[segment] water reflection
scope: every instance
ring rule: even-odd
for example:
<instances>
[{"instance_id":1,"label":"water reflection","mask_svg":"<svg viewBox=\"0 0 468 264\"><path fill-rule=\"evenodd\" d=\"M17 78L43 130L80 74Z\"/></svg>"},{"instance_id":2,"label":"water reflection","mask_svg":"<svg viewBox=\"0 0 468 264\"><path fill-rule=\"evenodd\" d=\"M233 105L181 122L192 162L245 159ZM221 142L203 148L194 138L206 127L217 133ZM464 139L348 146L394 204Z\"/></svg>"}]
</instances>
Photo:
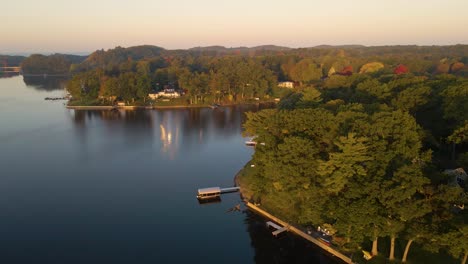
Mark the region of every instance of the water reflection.
<instances>
[{"instance_id":1,"label":"water reflection","mask_svg":"<svg viewBox=\"0 0 468 264\"><path fill-rule=\"evenodd\" d=\"M288 262L293 263L300 259L307 259L313 249L299 249L300 243L286 239L276 240L264 229L264 220L256 220L249 214L225 212L241 201L238 193L225 194L219 203L199 205L195 196L198 188L213 186L231 187L235 173L251 158L252 148L245 147L240 133L245 111L257 111L260 107L254 106L222 107L218 109L196 109L129 111L120 110L106 111L78 111L65 109L61 102L44 101L44 96L60 96L61 91L46 92L26 87L22 77L0 79L0 118L3 122L0 131L0 166L2 170L0 181L0 209L3 213L0 228L0 255L3 263L191 263L254 263Z\"/></svg>"},{"instance_id":2,"label":"water reflection","mask_svg":"<svg viewBox=\"0 0 468 264\"><path fill-rule=\"evenodd\" d=\"M86 143L88 139L88 134L96 131L96 126L103 126L97 129L102 129L110 136L121 134L124 139L128 141L128 148L135 148L144 144L150 144L159 149L162 155L171 160L175 159L183 144L184 149L198 148L202 145L207 144L212 139L216 137L221 137L225 139L236 137L240 134L242 129L239 125L245 117L245 112L250 111L256 111L267 106L249 105L243 105L241 106L223 107L218 109L198 108L158 110L95 110L91 111L73 110L73 114L72 118L77 137L82 144Z\"/></svg>"},{"instance_id":3,"label":"water reflection","mask_svg":"<svg viewBox=\"0 0 468 264\"><path fill-rule=\"evenodd\" d=\"M71 118L75 127L73 131L79 143L84 160L90 152L95 152L110 156L119 154L119 145L123 144L127 150L136 150L152 141L154 125L150 112L144 111L107 110L105 111L86 111L76 110L71 112ZM96 138L106 137L111 137L119 141L100 146L101 142L96 142Z\"/></svg>"},{"instance_id":4,"label":"water reflection","mask_svg":"<svg viewBox=\"0 0 468 264\"><path fill-rule=\"evenodd\" d=\"M0 79L3 78L10 78L14 77L19 76L19 73L12 73L4 72L0 72Z\"/></svg>"},{"instance_id":5,"label":"water reflection","mask_svg":"<svg viewBox=\"0 0 468 264\"><path fill-rule=\"evenodd\" d=\"M23 75L23 80L26 85L35 89L40 90L52 91L55 90L63 90L65 87L66 83L68 79L68 76L61 76L39 75Z\"/></svg>"}]
</instances>

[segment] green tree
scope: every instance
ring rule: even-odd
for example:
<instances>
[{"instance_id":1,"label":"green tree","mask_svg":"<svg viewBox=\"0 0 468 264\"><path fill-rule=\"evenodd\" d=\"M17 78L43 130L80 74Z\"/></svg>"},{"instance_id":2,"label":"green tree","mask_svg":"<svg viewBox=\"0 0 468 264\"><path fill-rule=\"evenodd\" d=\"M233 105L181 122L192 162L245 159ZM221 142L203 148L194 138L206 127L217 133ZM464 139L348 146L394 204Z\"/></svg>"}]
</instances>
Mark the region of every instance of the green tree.
<instances>
[{"instance_id":1,"label":"green tree","mask_svg":"<svg viewBox=\"0 0 468 264\"><path fill-rule=\"evenodd\" d=\"M364 177L367 175L367 171L363 164L371 159L367 152L367 148L366 143L369 139L356 137L354 133L350 133L345 137L339 137L334 144L338 147L338 152L330 152L328 160L319 162L318 174L324 178L323 186L330 193L336 194L342 191L346 186L349 180L355 177Z\"/></svg>"},{"instance_id":2,"label":"green tree","mask_svg":"<svg viewBox=\"0 0 468 264\"><path fill-rule=\"evenodd\" d=\"M137 63L136 85L136 90L137 90L136 94L137 98L143 98L145 102L147 95L151 90L150 64L145 61L141 61Z\"/></svg>"},{"instance_id":3,"label":"green tree","mask_svg":"<svg viewBox=\"0 0 468 264\"><path fill-rule=\"evenodd\" d=\"M427 86L420 86L418 87L410 87L400 92L397 97L392 100L392 104L396 109L400 109L406 111L414 112L416 109L425 104L429 102L429 97L431 94L431 88Z\"/></svg>"},{"instance_id":4,"label":"green tree","mask_svg":"<svg viewBox=\"0 0 468 264\"><path fill-rule=\"evenodd\" d=\"M299 82L300 82L301 85L305 83L311 83L309 82L320 80L322 72L320 67L310 59L304 59L300 61L290 70L290 75L292 79L293 80Z\"/></svg>"},{"instance_id":5,"label":"green tree","mask_svg":"<svg viewBox=\"0 0 468 264\"><path fill-rule=\"evenodd\" d=\"M441 244L448 248L450 254L457 258L461 258L461 264L466 264L468 257L468 226L464 225L459 225L449 232L446 233L441 236L440 241Z\"/></svg>"}]
</instances>

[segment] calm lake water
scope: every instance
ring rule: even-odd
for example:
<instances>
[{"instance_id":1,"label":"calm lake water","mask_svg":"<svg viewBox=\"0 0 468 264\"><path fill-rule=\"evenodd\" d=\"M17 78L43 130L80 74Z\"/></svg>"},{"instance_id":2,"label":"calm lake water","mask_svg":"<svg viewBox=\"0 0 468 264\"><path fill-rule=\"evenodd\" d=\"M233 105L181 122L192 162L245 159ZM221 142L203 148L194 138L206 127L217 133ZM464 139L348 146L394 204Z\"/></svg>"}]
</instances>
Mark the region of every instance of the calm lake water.
<instances>
[{"instance_id":1,"label":"calm lake water","mask_svg":"<svg viewBox=\"0 0 468 264\"><path fill-rule=\"evenodd\" d=\"M195 197L197 188L217 186L226 187L233 186L233 177L251 157L253 149L245 146L241 126L245 111L257 111L256 107L241 106L233 108L130 111L77 111L65 109L63 101L45 101L45 97L63 96L63 80L39 77L24 79L22 75L0 79L0 263L331 263L329 259L314 247L293 236L274 239L266 229L264 220L248 212L226 212L241 201L238 193L223 195L220 203L200 205Z\"/></svg>"}]
</instances>

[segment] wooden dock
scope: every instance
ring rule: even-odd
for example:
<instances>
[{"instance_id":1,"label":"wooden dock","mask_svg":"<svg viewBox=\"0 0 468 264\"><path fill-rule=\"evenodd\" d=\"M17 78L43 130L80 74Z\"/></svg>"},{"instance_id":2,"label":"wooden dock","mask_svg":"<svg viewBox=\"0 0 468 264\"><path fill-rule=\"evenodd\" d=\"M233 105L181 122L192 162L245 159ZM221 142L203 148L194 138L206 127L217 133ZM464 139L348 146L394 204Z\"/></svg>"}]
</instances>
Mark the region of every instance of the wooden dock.
<instances>
[{"instance_id":1,"label":"wooden dock","mask_svg":"<svg viewBox=\"0 0 468 264\"><path fill-rule=\"evenodd\" d=\"M347 256L335 249L330 246L324 244L317 239L304 232L301 230L274 216L262 209L247 201L247 207L253 211L260 214L269 219L270 219L284 227L287 227L288 231L292 232L313 243L324 250L338 258L342 260L346 263L353 264L351 258Z\"/></svg>"},{"instance_id":2,"label":"wooden dock","mask_svg":"<svg viewBox=\"0 0 468 264\"><path fill-rule=\"evenodd\" d=\"M240 189L240 187L230 187L228 188L220 188L221 193L227 193L238 192Z\"/></svg>"},{"instance_id":3,"label":"wooden dock","mask_svg":"<svg viewBox=\"0 0 468 264\"><path fill-rule=\"evenodd\" d=\"M271 233L273 234L272 235L276 237L281 233L287 231L289 227L287 226L283 226L285 227L280 226L273 222L269 221L265 224L269 227L273 227L271 228L277 229Z\"/></svg>"}]
</instances>

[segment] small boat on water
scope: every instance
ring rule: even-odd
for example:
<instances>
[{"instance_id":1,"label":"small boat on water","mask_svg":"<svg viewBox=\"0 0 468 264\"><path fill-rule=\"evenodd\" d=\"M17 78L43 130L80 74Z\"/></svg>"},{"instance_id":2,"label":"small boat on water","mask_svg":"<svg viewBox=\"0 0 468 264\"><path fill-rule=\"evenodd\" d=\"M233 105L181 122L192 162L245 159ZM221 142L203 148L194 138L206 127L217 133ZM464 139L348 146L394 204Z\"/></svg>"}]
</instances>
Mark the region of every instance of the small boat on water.
<instances>
[{"instance_id":1,"label":"small boat on water","mask_svg":"<svg viewBox=\"0 0 468 264\"><path fill-rule=\"evenodd\" d=\"M218 104L212 104L210 107L213 109L215 109L221 106Z\"/></svg>"},{"instance_id":2,"label":"small boat on water","mask_svg":"<svg viewBox=\"0 0 468 264\"><path fill-rule=\"evenodd\" d=\"M249 141L245 141L245 144L248 146L256 146L257 142L256 142L252 140L247 140Z\"/></svg>"},{"instance_id":3,"label":"small boat on water","mask_svg":"<svg viewBox=\"0 0 468 264\"><path fill-rule=\"evenodd\" d=\"M221 194L221 189L218 187L212 187L208 188L198 189L197 198L197 199L202 200L219 199Z\"/></svg>"},{"instance_id":4,"label":"small boat on water","mask_svg":"<svg viewBox=\"0 0 468 264\"><path fill-rule=\"evenodd\" d=\"M225 188L215 187L208 187L210 188L206 188L198 189L197 195L197 199L202 200L204 200L219 199L221 194L226 193L238 192L240 189L240 187L229 187Z\"/></svg>"}]
</instances>

